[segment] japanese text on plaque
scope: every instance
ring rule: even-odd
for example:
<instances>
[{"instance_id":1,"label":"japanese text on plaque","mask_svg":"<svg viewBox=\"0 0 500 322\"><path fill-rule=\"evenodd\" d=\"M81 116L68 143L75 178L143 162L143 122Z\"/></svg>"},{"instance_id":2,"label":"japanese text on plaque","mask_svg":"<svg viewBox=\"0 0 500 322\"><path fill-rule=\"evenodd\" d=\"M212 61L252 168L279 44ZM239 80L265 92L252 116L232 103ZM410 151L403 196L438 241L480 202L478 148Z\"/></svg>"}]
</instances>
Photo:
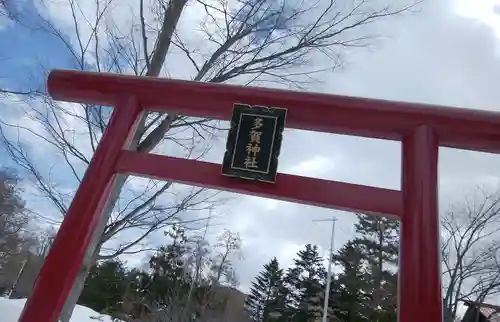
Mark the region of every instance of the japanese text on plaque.
<instances>
[{"instance_id":1,"label":"japanese text on plaque","mask_svg":"<svg viewBox=\"0 0 500 322\"><path fill-rule=\"evenodd\" d=\"M246 148L247 155L245 159L244 166L249 169L255 169L259 168L258 165L258 155L261 149L260 146L260 140L262 133L261 131L257 131L263 127L263 119L259 117L256 117L253 122L251 129L249 133L249 141Z\"/></svg>"}]
</instances>

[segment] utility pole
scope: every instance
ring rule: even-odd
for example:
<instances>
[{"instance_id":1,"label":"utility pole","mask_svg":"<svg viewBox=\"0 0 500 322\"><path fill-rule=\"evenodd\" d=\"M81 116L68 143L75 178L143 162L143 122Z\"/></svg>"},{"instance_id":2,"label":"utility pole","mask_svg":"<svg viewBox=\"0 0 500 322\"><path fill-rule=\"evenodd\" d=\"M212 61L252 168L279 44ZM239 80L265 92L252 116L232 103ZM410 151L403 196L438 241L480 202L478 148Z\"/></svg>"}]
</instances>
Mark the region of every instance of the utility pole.
<instances>
[{"instance_id":1,"label":"utility pole","mask_svg":"<svg viewBox=\"0 0 500 322\"><path fill-rule=\"evenodd\" d=\"M16 288L17 285L20 279L25 268L27 261L28 263L28 257L27 259L23 260L22 265L12 286L9 290L7 294L7 296L10 300L11 298L12 294Z\"/></svg>"},{"instance_id":2,"label":"utility pole","mask_svg":"<svg viewBox=\"0 0 500 322\"><path fill-rule=\"evenodd\" d=\"M331 283L332 271L331 273L332 268L333 252L334 242L335 228L335 224L338 218L334 217L330 219L324 219L312 220L318 222L332 222L331 234L330 239L329 258L327 276L327 281L325 289L324 303L323 312L322 322L327 322L328 312L329 296Z\"/></svg>"}]
</instances>

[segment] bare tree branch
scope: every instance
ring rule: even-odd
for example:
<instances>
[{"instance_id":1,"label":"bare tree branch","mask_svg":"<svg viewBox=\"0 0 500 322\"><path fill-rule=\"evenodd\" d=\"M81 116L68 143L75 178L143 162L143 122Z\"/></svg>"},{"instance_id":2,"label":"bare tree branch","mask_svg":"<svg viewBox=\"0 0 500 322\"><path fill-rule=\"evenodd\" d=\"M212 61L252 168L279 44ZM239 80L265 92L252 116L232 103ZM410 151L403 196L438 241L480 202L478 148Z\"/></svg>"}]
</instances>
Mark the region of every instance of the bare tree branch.
<instances>
[{"instance_id":1,"label":"bare tree branch","mask_svg":"<svg viewBox=\"0 0 500 322\"><path fill-rule=\"evenodd\" d=\"M455 317L459 302L465 300L482 301L486 298L500 293L500 268L499 263L500 245L498 241L500 236L500 198L498 194L488 194L482 190L478 189L479 194L471 199L467 197L465 203L454 207L442 217L442 258L444 266L443 272L443 281L446 286L444 296L445 304Z\"/></svg>"}]
</instances>

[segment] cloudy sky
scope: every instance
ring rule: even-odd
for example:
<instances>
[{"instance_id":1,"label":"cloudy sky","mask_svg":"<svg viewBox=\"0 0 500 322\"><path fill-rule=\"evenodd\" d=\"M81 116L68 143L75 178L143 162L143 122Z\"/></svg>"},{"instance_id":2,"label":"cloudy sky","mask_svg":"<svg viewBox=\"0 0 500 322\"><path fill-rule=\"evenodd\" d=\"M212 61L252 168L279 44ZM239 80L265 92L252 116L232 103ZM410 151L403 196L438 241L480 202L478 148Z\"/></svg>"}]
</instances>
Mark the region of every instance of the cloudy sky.
<instances>
[{"instance_id":1,"label":"cloudy sky","mask_svg":"<svg viewBox=\"0 0 500 322\"><path fill-rule=\"evenodd\" d=\"M372 48L359 50L349 54L343 68L322 75L321 83L308 89L329 93L446 105L479 109L500 110L500 92L497 87L500 76L500 0L442 0L423 2L417 12L372 25L373 31L384 36ZM336 248L343 244L352 234L355 217L351 214L288 203L243 196L236 196L225 206L215 211L222 214L209 234L217 235L223 227L239 232L242 238L244 258L236 263L242 289L246 289L252 279L266 261L276 255L286 266L298 250L308 243L318 244L325 256L328 246L330 226L312 222L316 219L338 217L335 241ZM280 171L314 177L387 188L400 189L400 143L299 131L286 131L280 162ZM0 18L0 86L15 88L37 84L43 76L38 71L40 66L72 68L67 63L68 55L57 41L24 30ZM440 149L440 205L443 210L480 186L495 190L499 177L500 158L496 156L449 149ZM72 37L71 21L64 1L49 1L46 7L34 6L29 0L25 0L20 8L26 12L38 11ZM40 130L20 112L23 106L12 97L1 101L0 118L36 130ZM59 161L35 140L27 140L32 155L47 162L47 169L53 168ZM28 206L36 205L48 216L54 216L55 211L26 185ZM186 11L181 22L181 28L189 31L190 23L197 20L204 13L192 6ZM129 13L124 6L116 8L113 15L118 27L128 25ZM188 78L183 72L189 67L171 61L166 63L173 77ZM218 140L207 157L210 161L221 162L224 142ZM63 173L57 173L57 178L70 193L75 187L74 183L65 181ZM92 10L92 1L81 0L81 11ZM140 264L141 256L126 259L132 264ZM13 165L5 156L0 156L0 164ZM148 239L153 243L161 242L161 234Z\"/></svg>"}]
</instances>

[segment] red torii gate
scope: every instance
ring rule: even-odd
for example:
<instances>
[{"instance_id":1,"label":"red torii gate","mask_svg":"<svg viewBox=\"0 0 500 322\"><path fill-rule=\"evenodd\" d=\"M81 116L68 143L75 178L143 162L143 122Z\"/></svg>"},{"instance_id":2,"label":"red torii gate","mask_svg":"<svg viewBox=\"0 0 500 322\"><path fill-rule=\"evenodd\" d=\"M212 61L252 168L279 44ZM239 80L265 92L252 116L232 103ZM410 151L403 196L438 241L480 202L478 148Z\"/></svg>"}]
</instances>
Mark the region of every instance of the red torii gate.
<instances>
[{"instance_id":1,"label":"red torii gate","mask_svg":"<svg viewBox=\"0 0 500 322\"><path fill-rule=\"evenodd\" d=\"M117 175L121 173L144 176L187 184L337 209L394 216L402 221L400 256L398 321L403 322L442 322L441 271L439 244L439 224L437 192L438 147L442 146L496 153L500 153L500 113L405 103L260 88L78 71L55 70L50 73L48 80L48 91L54 99L115 107L106 130L72 202L23 312L18 322L56 322L69 293ZM219 164L135 152L126 149L141 113L145 111L175 112L182 115L230 120L234 103L288 108L287 127L309 130L402 141L402 190L400 191L283 174L279 174L276 184L263 184L221 176Z\"/></svg>"}]
</instances>

